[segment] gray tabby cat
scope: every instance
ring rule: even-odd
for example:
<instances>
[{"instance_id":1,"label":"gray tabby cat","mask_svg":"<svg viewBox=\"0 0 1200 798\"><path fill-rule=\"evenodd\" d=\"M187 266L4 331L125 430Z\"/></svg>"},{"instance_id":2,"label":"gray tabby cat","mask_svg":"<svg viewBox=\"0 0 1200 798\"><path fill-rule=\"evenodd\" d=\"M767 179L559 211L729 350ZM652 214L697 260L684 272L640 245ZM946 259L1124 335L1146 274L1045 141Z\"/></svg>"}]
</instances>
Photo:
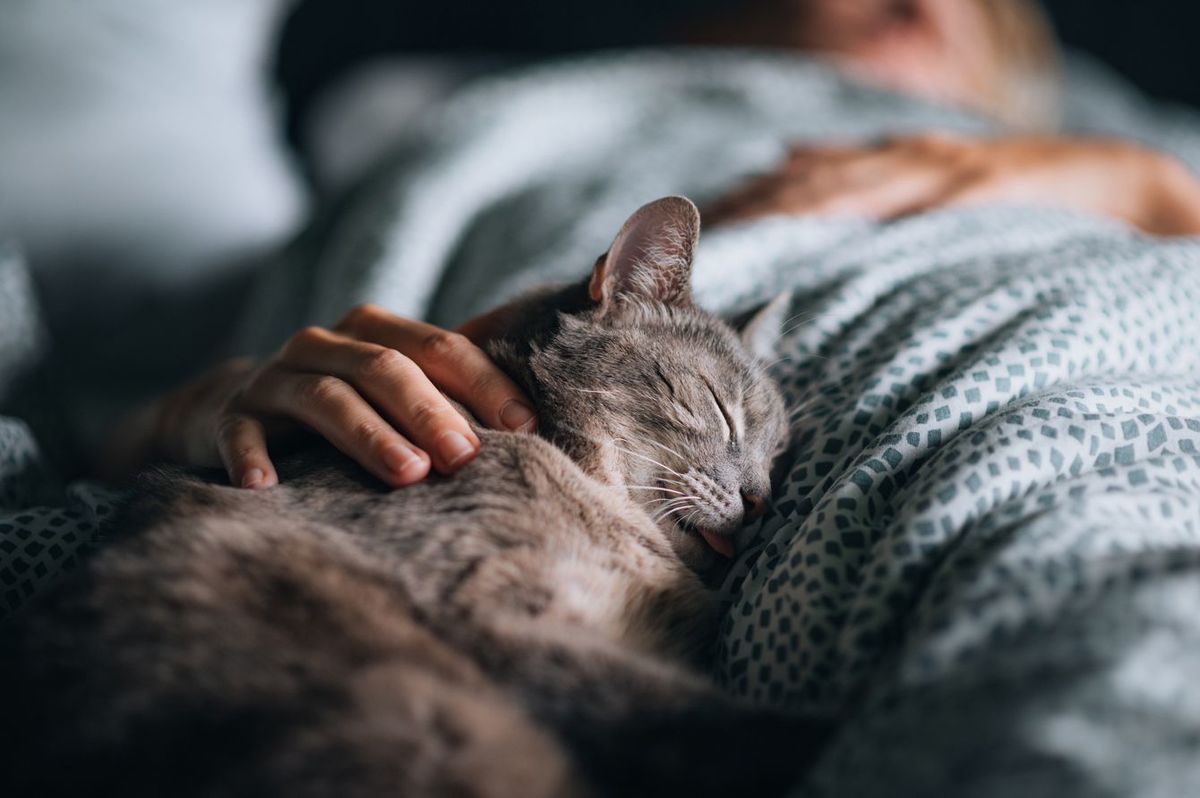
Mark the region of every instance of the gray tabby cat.
<instances>
[{"instance_id":1,"label":"gray tabby cat","mask_svg":"<svg viewBox=\"0 0 1200 798\"><path fill-rule=\"evenodd\" d=\"M819 746L819 726L737 704L700 675L716 638L717 604L711 584L733 550L731 536L766 502L771 461L782 445L786 418L779 393L743 341L759 337L763 318L752 320L741 335L690 302L689 277L700 217L689 200L666 197L631 216L586 283L528 296L495 315L489 353L535 400L543 438L481 429L481 454L459 474L396 491L384 490L348 460L325 448L281 464L281 487L246 493L174 472L157 477L130 509L123 536L91 561L79 577L23 618L4 645L5 735L7 795L404 796L712 795L782 789Z\"/></svg>"}]
</instances>

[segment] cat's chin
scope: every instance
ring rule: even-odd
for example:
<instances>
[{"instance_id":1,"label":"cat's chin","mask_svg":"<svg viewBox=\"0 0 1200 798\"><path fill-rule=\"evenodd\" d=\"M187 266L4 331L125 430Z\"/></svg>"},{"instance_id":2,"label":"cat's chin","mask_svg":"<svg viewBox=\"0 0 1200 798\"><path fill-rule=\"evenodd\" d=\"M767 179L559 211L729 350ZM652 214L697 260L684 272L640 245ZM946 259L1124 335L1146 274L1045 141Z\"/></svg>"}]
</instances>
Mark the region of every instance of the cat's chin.
<instances>
[{"instance_id":1,"label":"cat's chin","mask_svg":"<svg viewBox=\"0 0 1200 798\"><path fill-rule=\"evenodd\" d=\"M676 553L687 566L699 574L706 575L723 572L732 564L735 554L735 550L732 539L712 533L705 533L694 527L682 525L674 521L664 525ZM715 546L708 540L712 538L717 538Z\"/></svg>"}]
</instances>

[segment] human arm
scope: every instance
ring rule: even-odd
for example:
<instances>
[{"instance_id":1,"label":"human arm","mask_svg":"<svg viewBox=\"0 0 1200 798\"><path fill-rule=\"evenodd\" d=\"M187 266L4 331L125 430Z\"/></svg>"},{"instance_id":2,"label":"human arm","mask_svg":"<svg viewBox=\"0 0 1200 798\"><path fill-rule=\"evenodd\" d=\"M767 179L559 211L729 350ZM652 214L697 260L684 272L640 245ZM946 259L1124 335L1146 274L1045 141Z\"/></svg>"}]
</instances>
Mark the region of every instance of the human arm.
<instances>
[{"instance_id":1,"label":"human arm","mask_svg":"<svg viewBox=\"0 0 1200 798\"><path fill-rule=\"evenodd\" d=\"M1200 184L1184 165L1162 153L1123 140L1039 135L981 138L939 133L895 137L873 146L795 146L778 168L749 182L705 209L706 224L730 223L779 214L857 215L889 220L936 208L996 203L1017 203L1079 209L1121 219L1154 236L1200 235Z\"/></svg>"},{"instance_id":2,"label":"human arm","mask_svg":"<svg viewBox=\"0 0 1200 798\"><path fill-rule=\"evenodd\" d=\"M445 396L461 401L486 425L509 430L532 430L536 424L528 399L467 335L391 315L377 306L358 306L332 329L310 327L296 334L275 354L260 363L247 359L230 360L131 415L114 434L105 475L119 476L155 460L225 468L233 485L263 489L279 482L269 451L268 442L296 427L307 428L322 436L386 483L396 487L423 480L431 470L451 474L473 458L481 444L468 423Z\"/></svg>"}]
</instances>

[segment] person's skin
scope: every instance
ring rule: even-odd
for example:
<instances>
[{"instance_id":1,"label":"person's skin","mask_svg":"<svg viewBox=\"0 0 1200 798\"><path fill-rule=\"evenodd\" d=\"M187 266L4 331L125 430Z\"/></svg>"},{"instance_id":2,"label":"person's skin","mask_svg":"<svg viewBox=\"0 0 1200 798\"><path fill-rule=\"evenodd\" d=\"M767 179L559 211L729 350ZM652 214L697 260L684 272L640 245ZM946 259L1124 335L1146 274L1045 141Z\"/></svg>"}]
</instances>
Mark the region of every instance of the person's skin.
<instances>
[{"instance_id":1,"label":"person's skin","mask_svg":"<svg viewBox=\"0 0 1200 798\"><path fill-rule=\"evenodd\" d=\"M477 320L456 333L393 315L370 304L355 308L334 329L306 328L295 335L274 355L259 364L247 359L230 360L129 418L117 433L105 472L116 477L150 460L165 459L190 465L224 467L232 485L253 489L269 488L280 481L270 455L270 441L305 427L327 439L385 483L397 488L423 480L432 470L449 475L476 456L481 442L447 396L461 402L483 423L494 428L528 432L537 426L529 400L467 335L486 333Z\"/></svg>"},{"instance_id":2,"label":"person's skin","mask_svg":"<svg viewBox=\"0 0 1200 798\"><path fill-rule=\"evenodd\" d=\"M976 3L995 0L750 0L729 4L728 10L695 20L681 34L685 42L797 50L816 53L838 67L866 81L929 100L985 110L985 99L993 96L1001 56L988 38L987 21L980 13Z\"/></svg>"},{"instance_id":3,"label":"person's skin","mask_svg":"<svg viewBox=\"0 0 1200 798\"><path fill-rule=\"evenodd\" d=\"M486 337L486 323L469 322L464 336L368 307L357 309L333 330L304 329L266 362L231 361L132 416L118 432L109 457L108 474L127 472L149 461L164 458L191 465L224 466L233 485L259 490L279 482L270 454L270 442L298 427L316 431L389 485L400 487L423 479L432 471L450 474L474 457L480 442L443 393L459 401L487 426L529 431L537 425L527 399L470 338ZM999 202L1051 205L1109 214L1155 235L1200 235L1200 185L1186 168L1164 155L1121 141L1024 134L997 138L933 135L898 137L882 143L853 146L797 145L777 168L748 182L705 210L705 224L733 223L778 214L844 214L889 219L940 207ZM749 0L730 12L694 23L688 39L702 43L814 50L854 75L913 95L1010 119L1003 89L1010 65L981 4L1016 0Z\"/></svg>"},{"instance_id":4,"label":"person's skin","mask_svg":"<svg viewBox=\"0 0 1200 798\"><path fill-rule=\"evenodd\" d=\"M1148 233L1163 236L1200 235L1200 185L1183 165L1162 154L1121 140L1029 135L987 139L947 134L900 136L874 145L854 146L797 145L777 168L746 183L704 210L705 225L748 221L772 215L846 215L888 220L938 208L985 204L1014 203L1075 209L1118 218Z\"/></svg>"},{"instance_id":5,"label":"person's skin","mask_svg":"<svg viewBox=\"0 0 1200 798\"><path fill-rule=\"evenodd\" d=\"M780 214L827 214L865 216L885 220L943 207L991 203L1018 203L1078 209L1121 219L1148 233L1167 236L1200 234L1200 182L1181 164L1167 155L1121 140L1024 133L988 138L934 134L899 136L880 143L824 146L809 144L796 146L774 170L752 179L705 209L707 225L744 221ZM1011 64L990 23L984 0L754 0L740 17L713 19L706 31L738 43L815 50L859 78L930 100L963 106L1001 118L1012 117L1004 106Z\"/></svg>"}]
</instances>

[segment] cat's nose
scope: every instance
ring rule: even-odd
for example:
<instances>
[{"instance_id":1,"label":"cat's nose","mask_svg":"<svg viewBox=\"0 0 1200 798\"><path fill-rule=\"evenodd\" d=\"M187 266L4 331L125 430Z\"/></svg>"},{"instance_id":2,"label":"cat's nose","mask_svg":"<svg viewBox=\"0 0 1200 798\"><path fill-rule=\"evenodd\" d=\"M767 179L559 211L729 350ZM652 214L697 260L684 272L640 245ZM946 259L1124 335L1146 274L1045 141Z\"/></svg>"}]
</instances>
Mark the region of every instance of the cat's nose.
<instances>
[{"instance_id":1,"label":"cat's nose","mask_svg":"<svg viewBox=\"0 0 1200 798\"><path fill-rule=\"evenodd\" d=\"M766 512L768 504L768 500L765 496L742 490L741 495L744 511L744 518L746 521L755 520L762 517Z\"/></svg>"}]
</instances>

